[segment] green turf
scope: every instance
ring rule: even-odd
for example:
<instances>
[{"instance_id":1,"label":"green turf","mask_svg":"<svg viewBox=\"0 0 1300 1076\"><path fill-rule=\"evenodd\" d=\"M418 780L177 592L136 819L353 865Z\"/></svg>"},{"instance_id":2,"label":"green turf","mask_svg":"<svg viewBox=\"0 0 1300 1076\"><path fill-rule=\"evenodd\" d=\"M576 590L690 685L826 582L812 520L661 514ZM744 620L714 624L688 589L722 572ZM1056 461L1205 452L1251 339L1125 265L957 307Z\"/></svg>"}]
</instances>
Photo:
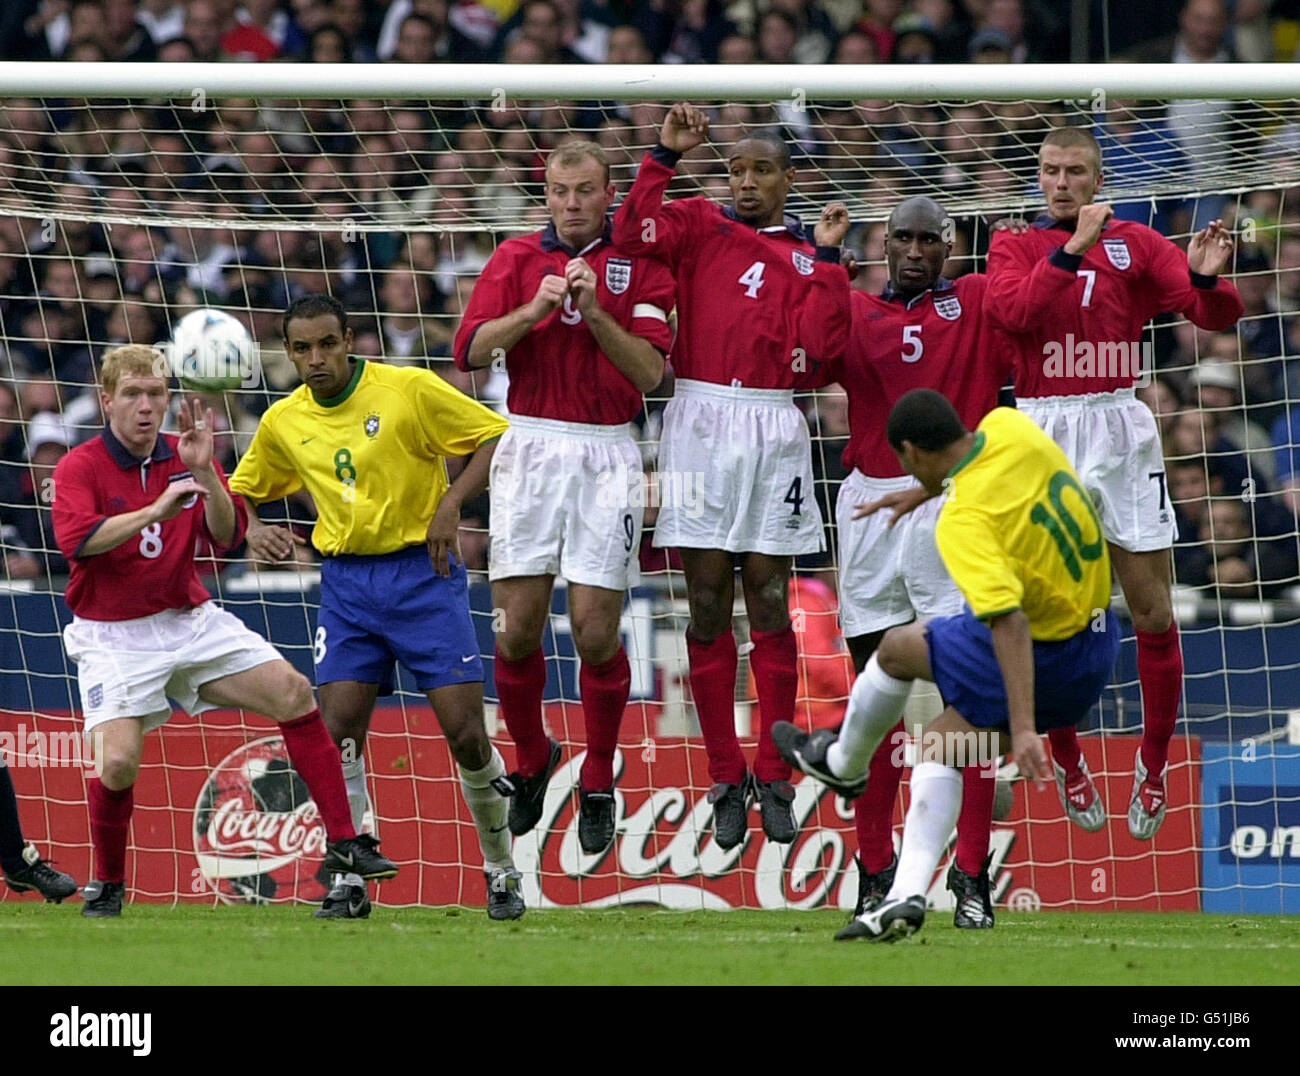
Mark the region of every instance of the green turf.
<instances>
[{"instance_id":1,"label":"green turf","mask_svg":"<svg viewBox=\"0 0 1300 1076\"><path fill-rule=\"evenodd\" d=\"M1300 984L1300 918L1131 913L1093 914L999 912L995 931L955 931L949 914L934 913L918 936L892 945L832 942L831 935L844 920L838 912L773 912L685 913L646 909L530 911L521 923L490 923L482 909L377 909L367 922L316 922L307 907L128 907L121 921L95 922L81 919L78 906L7 902L0 906L0 984L712 984L1255 984ZM340 960L338 941L346 945L347 960Z\"/></svg>"}]
</instances>

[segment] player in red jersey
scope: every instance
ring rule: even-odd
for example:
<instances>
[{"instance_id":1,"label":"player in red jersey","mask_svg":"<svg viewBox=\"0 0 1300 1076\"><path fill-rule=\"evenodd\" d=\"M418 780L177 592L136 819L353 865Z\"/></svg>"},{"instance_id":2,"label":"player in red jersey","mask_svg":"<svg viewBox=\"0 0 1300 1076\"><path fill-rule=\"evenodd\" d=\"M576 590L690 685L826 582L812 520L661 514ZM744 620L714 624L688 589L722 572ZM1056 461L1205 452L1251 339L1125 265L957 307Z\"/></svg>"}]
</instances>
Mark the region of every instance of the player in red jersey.
<instances>
[{"instance_id":1,"label":"player in red jersey","mask_svg":"<svg viewBox=\"0 0 1300 1076\"><path fill-rule=\"evenodd\" d=\"M989 251L989 317L1013 335L1016 351L1015 392L1019 406L1064 449L1096 505L1136 631L1144 726L1128 813L1129 831L1140 840L1153 838L1166 813L1164 771L1178 710L1183 664L1171 599L1171 549L1175 530L1159 436L1151 412L1134 397L1134 384L1143 371L1141 338L1145 323L1161 312L1180 312L1197 326L1214 331L1230 328L1244 312L1241 298L1231 283L1218 277L1230 260L1233 240L1218 220L1191 237L1186 254L1153 229L1139 223L1114 220L1112 206L1094 200L1103 185L1100 149L1089 131L1070 126L1050 132L1041 146L1039 180L1048 208L1026 233L996 232ZM1101 829L1106 813L1082 758L1074 729L1060 729L1051 736L1058 787L1069 817L1087 829Z\"/></svg>"},{"instance_id":2,"label":"player in red jersey","mask_svg":"<svg viewBox=\"0 0 1300 1076\"><path fill-rule=\"evenodd\" d=\"M795 177L788 148L777 131L752 132L728 150L731 207L699 196L663 203L678 158L704 141L709 123L701 109L674 104L625 201L614 216L614 240L624 251L653 255L667 264L677 280L679 329L674 348L675 395L665 411L659 463L661 488L692 489L699 496L671 498L661 507L654 544L680 549L691 611L687 638L691 685L708 754L716 841L725 850L744 840L749 806L756 794L766 835L785 843L795 838L789 768L770 739L773 724L793 718L797 688L797 651L789 617L788 583L793 556L823 548L823 526L812 490L811 443L805 419L793 402L792 389L808 382L816 364L840 353L848 336L850 291L838 248L850 224L844 205L833 203L821 212L812 246L801 223L783 211ZM735 734L734 711L737 654L731 623L737 560L751 629L752 663L762 717L752 778Z\"/></svg>"},{"instance_id":3,"label":"player in red jersey","mask_svg":"<svg viewBox=\"0 0 1300 1076\"><path fill-rule=\"evenodd\" d=\"M261 637L212 603L193 562L196 541L202 537L222 552L242 542L247 516L232 500L220 465L213 460L213 413L195 402L179 411L180 436L159 433L168 402L165 358L156 349L130 344L110 350L103 358L101 399L109 422L100 436L70 451L54 470L53 522L56 539L71 568L65 599L74 616L63 635L69 659L77 664L86 735L92 737L98 773L87 789L97 878L86 886L83 916L118 917L124 896L126 844L144 735L170 719L172 697L192 714L216 707L234 707L262 713L279 722L290 760L318 806L329 839L326 868L376 878L394 877L398 868L378 852L376 840L353 830L339 755L315 708L310 682Z\"/></svg>"},{"instance_id":4,"label":"player in red jersey","mask_svg":"<svg viewBox=\"0 0 1300 1076\"><path fill-rule=\"evenodd\" d=\"M547 784L561 757L560 744L547 738L541 719L546 670L542 647L556 574L565 577L574 643L582 663L579 683L587 734L586 756L580 774L579 839L588 855L605 851L615 835L614 752L630 689L630 667L618 631L627 587L634 581L642 522L642 460L629 425L642 408L642 394L660 384L671 339L668 315L674 304L674 280L665 266L653 259L628 256L610 241L608 213L616 195L603 149L594 142L576 140L559 147L547 158L546 189L551 222L540 232L507 240L494 253L477 282L454 342L455 361L464 370L504 360L509 379L507 402L512 425L497 447L491 470L490 574L494 606L504 614L496 640L494 669L501 714L518 748L518 770L508 778L513 788L508 823L515 836L532 831L541 815Z\"/></svg>"},{"instance_id":5,"label":"player in red jersey","mask_svg":"<svg viewBox=\"0 0 1300 1076\"><path fill-rule=\"evenodd\" d=\"M917 619L960 614L965 600L948 573L935 545L934 529L944 498L933 498L902 468L885 435L889 411L905 393L918 388L937 390L953 403L965 427L972 430L997 403L1000 389L1010 375L1009 351L1003 334L989 324L983 310L987 277L972 273L951 281L941 275L951 251L951 220L935 200L919 196L900 203L889 217L885 239L889 281L880 296L854 290L852 330L845 355L828 363L827 376L843 385L849 397L850 438L842 459L850 472L841 487L836 505L841 625L859 675L889 628ZM902 773L896 752L905 724L901 721L873 756L866 793L853 802L859 845L859 888L855 917L876 906L890 889L897 861L893 845L893 810ZM966 929L994 926L987 862L996 781L989 770L970 765L962 771L963 790L956 852L948 881L957 898L955 925ZM912 803L924 805L926 796L913 775ZM888 505L907 513L901 520L877 509ZM909 511L912 501L923 499L921 506Z\"/></svg>"}]
</instances>

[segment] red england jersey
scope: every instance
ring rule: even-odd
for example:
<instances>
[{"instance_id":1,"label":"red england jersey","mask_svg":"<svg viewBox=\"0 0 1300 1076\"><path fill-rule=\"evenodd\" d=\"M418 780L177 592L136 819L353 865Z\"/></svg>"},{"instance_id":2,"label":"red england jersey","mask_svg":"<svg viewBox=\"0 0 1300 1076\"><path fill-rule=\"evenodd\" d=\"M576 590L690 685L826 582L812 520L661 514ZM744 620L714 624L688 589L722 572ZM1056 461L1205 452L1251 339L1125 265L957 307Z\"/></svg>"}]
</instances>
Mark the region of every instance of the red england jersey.
<instances>
[{"instance_id":1,"label":"red england jersey","mask_svg":"<svg viewBox=\"0 0 1300 1076\"><path fill-rule=\"evenodd\" d=\"M177 436L160 433L151 456L142 460L132 455L106 426L101 435L71 450L55 467L52 512L55 538L71 569L65 600L75 615L89 620L118 621L148 616L169 609L188 609L210 600L210 594L200 582L195 565L196 542L205 538L221 553L242 542L248 518L240 500L235 498L236 528L232 543L223 546L214 540L205 522L204 499L196 495L175 518L152 524L109 551L88 557L79 556L80 549L108 517L138 510L154 502L171 482L191 475L176 451ZM227 480L218 462L212 463L224 487Z\"/></svg>"},{"instance_id":2,"label":"red england jersey","mask_svg":"<svg viewBox=\"0 0 1300 1076\"><path fill-rule=\"evenodd\" d=\"M653 259L627 256L605 235L578 252L564 246L550 223L543 231L503 242L494 253L478 279L454 341L454 358L461 370L469 370L468 355L474 335L483 324L507 314L531 300L545 275L563 276L566 262L580 255L597 275L597 302L624 328L667 354L673 339L667 318L674 305L675 282L665 266ZM570 298L530 330L505 356L509 382L507 406L512 414L610 426L631 421L642 408L642 394L604 354Z\"/></svg>"},{"instance_id":3,"label":"red england jersey","mask_svg":"<svg viewBox=\"0 0 1300 1076\"><path fill-rule=\"evenodd\" d=\"M990 319L1011 334L1016 350L1015 393L1022 398L1109 392L1132 386L1143 370L1143 328L1157 313L1178 312L1203 329L1218 331L1232 327L1245 310L1238 292L1228 280L1190 273L1184 252L1157 231L1136 222L1109 220L1096 244L1083 255L1070 255L1063 248L1073 232L1073 225L1042 214L1026 233L994 232L988 260L988 298Z\"/></svg>"},{"instance_id":4,"label":"red england jersey","mask_svg":"<svg viewBox=\"0 0 1300 1076\"><path fill-rule=\"evenodd\" d=\"M842 458L844 465L872 478L897 478L905 474L887 440L887 416L894 405L908 390L931 389L940 392L953 404L966 427L971 430L997 404L999 391L1009 377L1014 353L1003 334L989 323L983 307L988 277L971 273L952 281L940 277L932 289L906 300L889 286L881 297L854 290L852 294L852 327L845 355L827 365L827 375L841 384L848 394L850 438Z\"/></svg>"},{"instance_id":5,"label":"red england jersey","mask_svg":"<svg viewBox=\"0 0 1300 1076\"><path fill-rule=\"evenodd\" d=\"M660 259L671 269L678 284L678 335L671 362L676 376L719 384L764 389L790 389L816 383L815 366L841 354L847 340L850 315L848 276L839 262L839 248L813 248L797 218L787 217L784 226L756 229L737 219L732 210L701 196L662 202L678 156L660 145L643 159L634 184L614 217L614 242L623 250Z\"/></svg>"}]
</instances>

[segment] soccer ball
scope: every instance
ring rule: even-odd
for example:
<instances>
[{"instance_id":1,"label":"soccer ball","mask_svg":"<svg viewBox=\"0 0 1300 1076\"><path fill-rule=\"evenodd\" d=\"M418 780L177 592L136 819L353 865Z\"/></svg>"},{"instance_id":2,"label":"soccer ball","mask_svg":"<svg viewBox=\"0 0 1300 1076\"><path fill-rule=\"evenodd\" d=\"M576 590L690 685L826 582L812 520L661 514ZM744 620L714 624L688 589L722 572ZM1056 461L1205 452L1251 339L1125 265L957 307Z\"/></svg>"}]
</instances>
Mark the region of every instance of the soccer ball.
<instances>
[{"instance_id":1,"label":"soccer ball","mask_svg":"<svg viewBox=\"0 0 1300 1076\"><path fill-rule=\"evenodd\" d=\"M218 392L242 387L254 387L258 382L257 347L243 324L231 315L215 309L204 308L190 312L178 322L167 350L171 372L179 381L183 389L199 392Z\"/></svg>"}]
</instances>

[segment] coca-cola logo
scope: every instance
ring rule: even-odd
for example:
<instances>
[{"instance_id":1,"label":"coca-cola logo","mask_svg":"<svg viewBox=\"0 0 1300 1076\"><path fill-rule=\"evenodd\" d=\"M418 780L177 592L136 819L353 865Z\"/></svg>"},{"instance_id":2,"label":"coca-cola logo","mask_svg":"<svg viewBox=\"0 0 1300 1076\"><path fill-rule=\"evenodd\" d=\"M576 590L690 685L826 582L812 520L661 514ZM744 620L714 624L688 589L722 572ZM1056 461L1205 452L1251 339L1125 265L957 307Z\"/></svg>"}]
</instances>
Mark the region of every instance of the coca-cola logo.
<instances>
[{"instance_id":1,"label":"coca-cola logo","mask_svg":"<svg viewBox=\"0 0 1300 1076\"><path fill-rule=\"evenodd\" d=\"M202 883L224 901L262 903L277 900L321 900L329 885L322 868L327 841L324 825L303 781L290 764L280 735L271 735L240 746L217 764L204 784L195 806L193 829L198 870Z\"/></svg>"},{"instance_id":2,"label":"coca-cola logo","mask_svg":"<svg viewBox=\"0 0 1300 1076\"><path fill-rule=\"evenodd\" d=\"M531 907L653 904L676 909L723 910L735 907L852 909L858 891L851 809L818 782L798 774L792 780L795 796L792 807L799 834L789 846L768 840L763 833L757 811L751 813L748 840L730 850L721 849L712 837L712 810L704 788L656 787L655 763L626 767L622 751L615 756L616 792L616 838L609 850L594 856L584 854L578 841L574 791L584 755L573 757L551 777L538 827L514 842L514 859L524 878L525 897ZM1012 882L1003 864L1015 838L1012 830L995 828L991 845L995 900ZM945 854L928 895L932 908L950 911L954 901L944 885L948 858Z\"/></svg>"}]
</instances>

